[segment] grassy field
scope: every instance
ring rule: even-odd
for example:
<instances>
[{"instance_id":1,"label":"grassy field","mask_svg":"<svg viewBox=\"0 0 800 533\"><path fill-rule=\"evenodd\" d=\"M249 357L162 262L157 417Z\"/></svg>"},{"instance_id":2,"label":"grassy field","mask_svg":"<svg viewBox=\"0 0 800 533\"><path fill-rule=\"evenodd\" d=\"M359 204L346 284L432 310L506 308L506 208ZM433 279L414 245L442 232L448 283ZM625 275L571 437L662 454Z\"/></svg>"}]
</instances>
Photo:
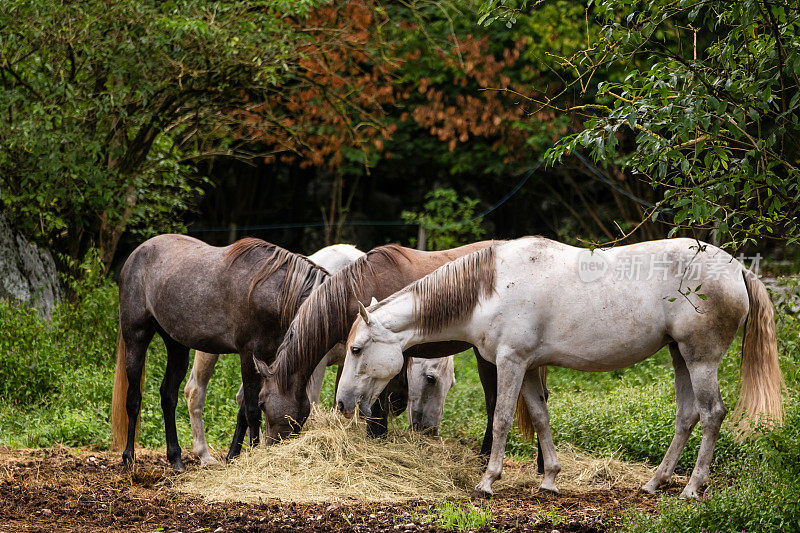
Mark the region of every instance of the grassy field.
<instances>
[{"instance_id":1,"label":"grassy field","mask_svg":"<svg viewBox=\"0 0 800 533\"><path fill-rule=\"evenodd\" d=\"M113 378L116 337L116 287L108 282L80 287L78 305L61 305L51 322L43 321L31 312L0 300L0 445L19 447L49 447L57 444L107 447L109 442L108 416ZM692 505L664 496L657 515L630 515L626 523L631 530L696 530L703 527L714 530L794 529L800 518L800 404L797 400L797 388L800 383L800 322L791 314L778 312L779 353L787 384L787 419L784 428L744 442L736 442L728 425L724 427L716 450L711 487L703 501ZM668 352L663 350L650 359L624 371L590 374L555 368L549 373L550 405L554 438L594 454L658 464L673 435L674 411L673 373ZM457 383L448 396L442 432L443 437L463 439L478 448L485 424L483 397L471 351L456 357ZM210 386L205 414L208 439L213 448L224 449L229 443L236 412L234 396L239 384L238 356L222 357ZM141 444L159 449L164 447L163 425L158 390L166 359L163 344L156 338L148 355L146 388L143 403ZM737 398L740 345L737 339L719 369L724 402L730 408ZM528 460L536 448L513 431L507 454ZM178 432L184 450L191 448L191 434L185 401L178 406ZM692 467L701 433L697 427L679 464L687 471ZM323 403L332 404L333 374L329 370L323 390ZM396 418L393 424L406 425L405 416Z\"/></svg>"}]
</instances>

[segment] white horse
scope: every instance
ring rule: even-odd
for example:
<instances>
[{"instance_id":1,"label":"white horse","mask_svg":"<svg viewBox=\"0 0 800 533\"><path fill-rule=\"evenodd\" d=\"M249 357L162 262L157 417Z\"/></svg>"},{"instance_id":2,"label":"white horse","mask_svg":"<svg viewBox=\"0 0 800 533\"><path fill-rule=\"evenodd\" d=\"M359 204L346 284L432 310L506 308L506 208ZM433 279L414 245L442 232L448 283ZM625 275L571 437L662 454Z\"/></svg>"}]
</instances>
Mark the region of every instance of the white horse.
<instances>
[{"instance_id":1,"label":"white horse","mask_svg":"<svg viewBox=\"0 0 800 533\"><path fill-rule=\"evenodd\" d=\"M195 352L195 357L189 380L185 386L184 393L187 401L193 438L193 451L199 457L202 466L218 461L208 451L202 414L208 386L220 355L199 351ZM322 249L307 258L333 274L365 254L354 246L347 244L336 244ZM307 394L311 403L319 403L322 384L326 367L333 364L341 365L344 360L344 347L340 344L330 350L315 369L306 388ZM236 397L237 402L241 405L243 398L243 389L241 385Z\"/></svg>"},{"instance_id":2,"label":"white horse","mask_svg":"<svg viewBox=\"0 0 800 533\"><path fill-rule=\"evenodd\" d=\"M498 366L498 395L493 427L494 441L487 469L472 495L491 497L493 482L499 478L516 399L521 391L540 439L544 460L543 490L556 491L555 478L560 469L553 444L543 387L537 369L542 366L560 366L585 371L608 371L632 366L668 344L674 365L677 407L675 434L662 462L643 489L651 493L671 476L693 427L701 421L702 439L696 463L682 497L695 497L707 480L716 440L726 412L717 381L718 364L740 328L746 322L742 351L742 388L736 412L780 421L782 378L778 362L773 309L764 285L726 252L707 244L688 239L654 241L592 252L537 237L530 237L497 244L455 260L368 309L363 308L347 339L347 356L337 395L337 407L349 417L359 405L364 415L386 382L403 367L403 350L422 342L461 340L475 345L483 356Z\"/></svg>"},{"instance_id":3,"label":"white horse","mask_svg":"<svg viewBox=\"0 0 800 533\"><path fill-rule=\"evenodd\" d=\"M409 429L425 432L436 436L443 417L444 406L447 394L455 383L454 356L433 359L415 358L409 358L407 370L408 390L408 396L407 411L409 423Z\"/></svg>"}]
</instances>

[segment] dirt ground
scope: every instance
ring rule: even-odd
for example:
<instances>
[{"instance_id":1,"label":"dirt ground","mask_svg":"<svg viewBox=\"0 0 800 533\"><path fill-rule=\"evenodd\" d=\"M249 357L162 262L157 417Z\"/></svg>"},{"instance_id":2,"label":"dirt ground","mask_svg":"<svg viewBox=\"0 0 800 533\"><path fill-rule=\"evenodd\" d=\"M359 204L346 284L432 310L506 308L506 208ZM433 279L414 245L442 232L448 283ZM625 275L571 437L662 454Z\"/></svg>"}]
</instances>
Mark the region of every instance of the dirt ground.
<instances>
[{"instance_id":1,"label":"dirt ground","mask_svg":"<svg viewBox=\"0 0 800 533\"><path fill-rule=\"evenodd\" d=\"M87 449L58 448L35 450L0 448L0 533L16 531L42 532L67 531L180 531L185 533L259 531L400 531L442 531L425 519L433 502L412 501L402 505L350 504L303 504L264 502L259 504L211 503L169 489L170 474L163 453L141 450L137 456L138 466L135 475L122 475L120 454ZM634 508L652 511L658 498L640 493L633 487L583 492L564 490L558 495L539 493L533 486L499 490L489 504L494 522L478 531L501 530L579 532L615 530L626 510ZM191 455L185 459L188 468L198 468L199 464ZM519 466L509 462L509 473ZM673 486L667 491L678 492L680 488Z\"/></svg>"}]
</instances>

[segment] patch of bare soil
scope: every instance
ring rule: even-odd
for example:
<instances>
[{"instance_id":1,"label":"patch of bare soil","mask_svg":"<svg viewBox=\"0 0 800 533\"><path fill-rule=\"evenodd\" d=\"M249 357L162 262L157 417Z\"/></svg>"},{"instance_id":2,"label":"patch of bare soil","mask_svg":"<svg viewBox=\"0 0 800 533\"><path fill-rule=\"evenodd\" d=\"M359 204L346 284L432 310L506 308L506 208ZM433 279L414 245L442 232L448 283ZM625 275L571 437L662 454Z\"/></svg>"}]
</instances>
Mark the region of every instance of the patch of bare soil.
<instances>
[{"instance_id":1,"label":"patch of bare soil","mask_svg":"<svg viewBox=\"0 0 800 533\"><path fill-rule=\"evenodd\" d=\"M335 503L303 504L268 501L257 503L209 503L197 497L176 492L169 487L172 475L162 453L140 449L137 455L137 468L135 474L122 474L120 454L88 449L57 448L37 450L0 448L0 533L16 531L42 532L65 531L178 531L186 533L260 531L390 531L394 532L443 531L440 527L429 522L433 502L414 500L401 504ZM658 498L639 493L635 486L581 491L565 488L560 495L539 493L532 481L498 488L496 496L488 503L494 521L479 531L498 530L584 532L614 530L620 523L623 512L632 508L652 510ZM510 461L503 476L513 477L522 467ZM190 455L185 460L188 469L199 469L199 463ZM679 487L673 486L668 491L679 492Z\"/></svg>"}]
</instances>

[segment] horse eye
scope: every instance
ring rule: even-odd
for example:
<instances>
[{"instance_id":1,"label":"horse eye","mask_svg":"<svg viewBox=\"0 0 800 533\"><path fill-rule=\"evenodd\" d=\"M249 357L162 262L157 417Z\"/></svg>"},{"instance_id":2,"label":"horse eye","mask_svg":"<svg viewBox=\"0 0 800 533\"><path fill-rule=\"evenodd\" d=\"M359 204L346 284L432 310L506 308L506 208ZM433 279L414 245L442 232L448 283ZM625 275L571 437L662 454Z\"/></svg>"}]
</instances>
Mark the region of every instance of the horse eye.
<instances>
[{"instance_id":1,"label":"horse eye","mask_svg":"<svg viewBox=\"0 0 800 533\"><path fill-rule=\"evenodd\" d=\"M358 355L362 352L362 348L360 347L355 346L351 347L351 353L354 355Z\"/></svg>"},{"instance_id":2,"label":"horse eye","mask_svg":"<svg viewBox=\"0 0 800 533\"><path fill-rule=\"evenodd\" d=\"M437 380L436 376L432 375L426 375L425 377L428 383L431 384L435 384Z\"/></svg>"}]
</instances>

